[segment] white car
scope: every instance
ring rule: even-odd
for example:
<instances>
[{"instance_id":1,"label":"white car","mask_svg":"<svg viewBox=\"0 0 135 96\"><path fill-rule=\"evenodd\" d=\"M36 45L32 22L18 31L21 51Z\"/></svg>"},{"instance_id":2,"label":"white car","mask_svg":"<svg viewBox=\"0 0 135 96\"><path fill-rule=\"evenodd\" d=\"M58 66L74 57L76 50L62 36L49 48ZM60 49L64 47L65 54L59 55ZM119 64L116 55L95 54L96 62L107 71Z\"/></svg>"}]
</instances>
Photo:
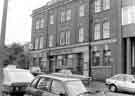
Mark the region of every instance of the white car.
<instances>
[{"instance_id":1,"label":"white car","mask_svg":"<svg viewBox=\"0 0 135 96\"><path fill-rule=\"evenodd\" d=\"M13 96L18 94L19 96L23 96L24 92L25 94L25 89L30 82L34 79L34 77L29 71L29 70L20 69L12 68L4 68L3 71L3 77L4 75L3 81L2 92L3 96L7 96L8 95Z\"/></svg>"},{"instance_id":2,"label":"white car","mask_svg":"<svg viewBox=\"0 0 135 96\"><path fill-rule=\"evenodd\" d=\"M135 93L135 76L134 75L124 74L118 74L110 78L106 79L106 85L108 85L109 90L114 92L119 91L123 91Z\"/></svg>"}]
</instances>

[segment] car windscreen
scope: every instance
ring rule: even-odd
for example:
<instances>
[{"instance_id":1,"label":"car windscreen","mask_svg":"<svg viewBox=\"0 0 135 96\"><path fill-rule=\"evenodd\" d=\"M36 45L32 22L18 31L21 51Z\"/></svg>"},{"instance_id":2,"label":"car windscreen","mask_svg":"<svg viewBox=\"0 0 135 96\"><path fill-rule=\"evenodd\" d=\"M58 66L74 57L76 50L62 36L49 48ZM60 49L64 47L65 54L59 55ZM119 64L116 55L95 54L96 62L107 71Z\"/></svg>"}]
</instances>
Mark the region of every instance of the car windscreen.
<instances>
[{"instance_id":1,"label":"car windscreen","mask_svg":"<svg viewBox=\"0 0 135 96\"><path fill-rule=\"evenodd\" d=\"M66 82L66 85L69 92L70 96L76 96L82 93L87 92L87 90L81 81L77 80L79 81L75 80L77 81L70 81Z\"/></svg>"}]
</instances>

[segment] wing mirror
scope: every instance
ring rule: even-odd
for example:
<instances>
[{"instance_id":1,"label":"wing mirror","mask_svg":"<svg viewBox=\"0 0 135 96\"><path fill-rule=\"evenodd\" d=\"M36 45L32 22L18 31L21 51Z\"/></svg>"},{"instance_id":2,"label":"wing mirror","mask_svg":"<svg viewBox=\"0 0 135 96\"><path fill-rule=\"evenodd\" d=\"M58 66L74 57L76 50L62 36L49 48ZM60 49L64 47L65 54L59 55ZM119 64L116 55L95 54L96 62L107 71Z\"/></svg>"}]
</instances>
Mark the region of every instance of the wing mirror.
<instances>
[{"instance_id":1,"label":"wing mirror","mask_svg":"<svg viewBox=\"0 0 135 96\"><path fill-rule=\"evenodd\" d=\"M135 83L135 81L132 81L130 82Z\"/></svg>"},{"instance_id":2,"label":"wing mirror","mask_svg":"<svg viewBox=\"0 0 135 96\"><path fill-rule=\"evenodd\" d=\"M60 93L59 96L67 96L63 93Z\"/></svg>"}]
</instances>

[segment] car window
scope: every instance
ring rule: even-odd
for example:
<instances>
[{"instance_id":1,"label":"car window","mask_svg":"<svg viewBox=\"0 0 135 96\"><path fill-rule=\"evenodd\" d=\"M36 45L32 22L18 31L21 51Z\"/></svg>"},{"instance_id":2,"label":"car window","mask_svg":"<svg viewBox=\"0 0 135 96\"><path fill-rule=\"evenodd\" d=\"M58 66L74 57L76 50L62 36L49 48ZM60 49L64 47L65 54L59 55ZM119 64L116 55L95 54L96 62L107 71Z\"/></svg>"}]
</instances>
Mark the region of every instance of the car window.
<instances>
[{"instance_id":1,"label":"car window","mask_svg":"<svg viewBox=\"0 0 135 96\"><path fill-rule=\"evenodd\" d=\"M118 76L114 76L113 79L121 81L125 81L126 79L127 78L123 75L116 75Z\"/></svg>"},{"instance_id":2,"label":"car window","mask_svg":"<svg viewBox=\"0 0 135 96\"><path fill-rule=\"evenodd\" d=\"M134 77L131 75L127 75L126 77L126 81L132 82L130 81L135 81Z\"/></svg>"},{"instance_id":3,"label":"car window","mask_svg":"<svg viewBox=\"0 0 135 96\"><path fill-rule=\"evenodd\" d=\"M64 87L61 82L57 81L58 80L53 80L51 87L51 92L58 95L61 93L65 94L65 90Z\"/></svg>"},{"instance_id":4,"label":"car window","mask_svg":"<svg viewBox=\"0 0 135 96\"><path fill-rule=\"evenodd\" d=\"M35 78L37 79L34 79L30 85L31 87L35 88L37 83L39 79L40 78Z\"/></svg>"},{"instance_id":5,"label":"car window","mask_svg":"<svg viewBox=\"0 0 135 96\"><path fill-rule=\"evenodd\" d=\"M51 79L49 78L41 78L39 81L38 85L37 83L37 88L40 89L45 90L49 90L51 82Z\"/></svg>"}]
</instances>

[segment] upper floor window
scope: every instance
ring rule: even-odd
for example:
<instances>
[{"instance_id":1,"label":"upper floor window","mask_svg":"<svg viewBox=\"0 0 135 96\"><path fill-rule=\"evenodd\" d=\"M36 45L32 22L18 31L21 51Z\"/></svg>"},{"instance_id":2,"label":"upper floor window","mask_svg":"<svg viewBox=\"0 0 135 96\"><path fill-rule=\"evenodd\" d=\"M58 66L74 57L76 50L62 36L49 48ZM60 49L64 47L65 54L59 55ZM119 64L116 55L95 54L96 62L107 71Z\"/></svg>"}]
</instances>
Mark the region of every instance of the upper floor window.
<instances>
[{"instance_id":1,"label":"upper floor window","mask_svg":"<svg viewBox=\"0 0 135 96\"><path fill-rule=\"evenodd\" d=\"M110 38L110 24L107 20L107 22L104 22L103 25L103 37L104 39L109 38Z\"/></svg>"},{"instance_id":2,"label":"upper floor window","mask_svg":"<svg viewBox=\"0 0 135 96\"><path fill-rule=\"evenodd\" d=\"M49 38L49 47L52 47L53 45L53 35L50 35Z\"/></svg>"},{"instance_id":3,"label":"upper floor window","mask_svg":"<svg viewBox=\"0 0 135 96\"><path fill-rule=\"evenodd\" d=\"M111 9L110 8L110 0L103 0L103 10Z\"/></svg>"},{"instance_id":4,"label":"upper floor window","mask_svg":"<svg viewBox=\"0 0 135 96\"><path fill-rule=\"evenodd\" d=\"M36 29L39 29L40 27L40 20L37 20L36 23Z\"/></svg>"},{"instance_id":5,"label":"upper floor window","mask_svg":"<svg viewBox=\"0 0 135 96\"><path fill-rule=\"evenodd\" d=\"M100 12L101 10L101 0L95 0L95 12Z\"/></svg>"},{"instance_id":6,"label":"upper floor window","mask_svg":"<svg viewBox=\"0 0 135 96\"><path fill-rule=\"evenodd\" d=\"M43 17L40 21L40 28L44 28L44 20Z\"/></svg>"},{"instance_id":7,"label":"upper floor window","mask_svg":"<svg viewBox=\"0 0 135 96\"><path fill-rule=\"evenodd\" d=\"M94 35L94 40L98 40L101 39L101 34L100 30L101 32L100 28L100 24L95 24L95 28Z\"/></svg>"},{"instance_id":8,"label":"upper floor window","mask_svg":"<svg viewBox=\"0 0 135 96\"><path fill-rule=\"evenodd\" d=\"M65 43L65 32L61 32L60 35L60 45L64 45Z\"/></svg>"},{"instance_id":9,"label":"upper floor window","mask_svg":"<svg viewBox=\"0 0 135 96\"><path fill-rule=\"evenodd\" d=\"M70 31L67 31L66 34L66 42L64 43L69 44L70 44Z\"/></svg>"},{"instance_id":10,"label":"upper floor window","mask_svg":"<svg viewBox=\"0 0 135 96\"><path fill-rule=\"evenodd\" d=\"M80 6L79 11L79 16L84 16L85 14L85 5L84 4Z\"/></svg>"},{"instance_id":11,"label":"upper floor window","mask_svg":"<svg viewBox=\"0 0 135 96\"><path fill-rule=\"evenodd\" d=\"M83 42L84 40L84 28L80 27L82 28L79 28L79 42Z\"/></svg>"},{"instance_id":12,"label":"upper floor window","mask_svg":"<svg viewBox=\"0 0 135 96\"><path fill-rule=\"evenodd\" d=\"M50 24L54 24L54 15L50 15Z\"/></svg>"},{"instance_id":13,"label":"upper floor window","mask_svg":"<svg viewBox=\"0 0 135 96\"><path fill-rule=\"evenodd\" d=\"M68 9L66 12L66 19L67 21L71 20L71 12L72 14L71 9Z\"/></svg>"},{"instance_id":14,"label":"upper floor window","mask_svg":"<svg viewBox=\"0 0 135 96\"><path fill-rule=\"evenodd\" d=\"M43 47L44 41L44 37L40 37L40 43L39 48L42 49Z\"/></svg>"},{"instance_id":15,"label":"upper floor window","mask_svg":"<svg viewBox=\"0 0 135 96\"><path fill-rule=\"evenodd\" d=\"M61 23L65 22L65 11L64 8L61 12L61 16L60 17Z\"/></svg>"},{"instance_id":16,"label":"upper floor window","mask_svg":"<svg viewBox=\"0 0 135 96\"><path fill-rule=\"evenodd\" d=\"M35 49L38 49L39 43L39 38L36 38L35 41Z\"/></svg>"}]
</instances>

